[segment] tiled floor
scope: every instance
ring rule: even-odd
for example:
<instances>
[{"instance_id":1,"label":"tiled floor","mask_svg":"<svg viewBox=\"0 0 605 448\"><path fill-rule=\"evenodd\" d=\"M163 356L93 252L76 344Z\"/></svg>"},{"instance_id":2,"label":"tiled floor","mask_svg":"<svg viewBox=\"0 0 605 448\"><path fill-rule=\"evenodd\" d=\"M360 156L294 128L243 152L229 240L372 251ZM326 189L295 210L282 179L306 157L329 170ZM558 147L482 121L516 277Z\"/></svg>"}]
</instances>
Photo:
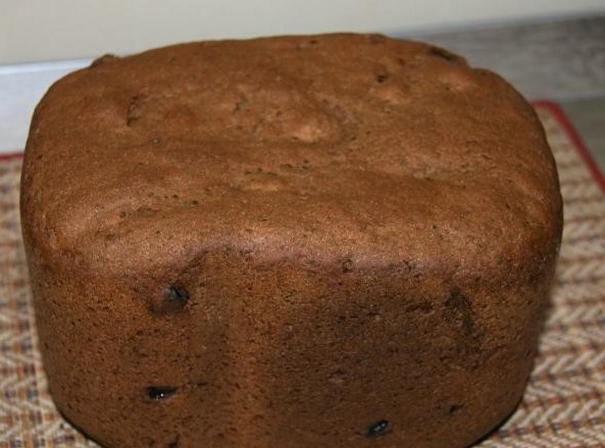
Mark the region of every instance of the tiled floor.
<instances>
[{"instance_id":1,"label":"tiled floor","mask_svg":"<svg viewBox=\"0 0 605 448\"><path fill-rule=\"evenodd\" d=\"M471 65L492 69L506 78L529 99L551 99L560 103L574 124L603 171L605 171L605 16L549 22L498 27L481 30L461 31L413 37L442 46L465 56Z\"/></svg>"}]
</instances>

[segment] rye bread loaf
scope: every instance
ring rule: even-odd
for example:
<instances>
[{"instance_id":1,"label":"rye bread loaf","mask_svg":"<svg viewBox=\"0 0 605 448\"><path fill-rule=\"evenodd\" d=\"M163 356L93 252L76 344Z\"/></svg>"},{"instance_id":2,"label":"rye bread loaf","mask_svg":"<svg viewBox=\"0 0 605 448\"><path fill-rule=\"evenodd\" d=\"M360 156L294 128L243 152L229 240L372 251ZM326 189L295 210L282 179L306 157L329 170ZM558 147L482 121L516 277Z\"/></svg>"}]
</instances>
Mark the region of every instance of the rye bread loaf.
<instances>
[{"instance_id":1,"label":"rye bread loaf","mask_svg":"<svg viewBox=\"0 0 605 448\"><path fill-rule=\"evenodd\" d=\"M291 447L376 447L459 448L472 443L504 419L519 401L529 373L561 237L562 206L555 166L541 126L531 106L500 77L488 71L469 67L463 58L433 46L374 35L338 34L190 43L153 50L125 58L107 56L55 83L35 110L25 155L21 202L23 232L32 285L41 350L54 402L67 418L92 437L110 448Z\"/></svg>"}]
</instances>

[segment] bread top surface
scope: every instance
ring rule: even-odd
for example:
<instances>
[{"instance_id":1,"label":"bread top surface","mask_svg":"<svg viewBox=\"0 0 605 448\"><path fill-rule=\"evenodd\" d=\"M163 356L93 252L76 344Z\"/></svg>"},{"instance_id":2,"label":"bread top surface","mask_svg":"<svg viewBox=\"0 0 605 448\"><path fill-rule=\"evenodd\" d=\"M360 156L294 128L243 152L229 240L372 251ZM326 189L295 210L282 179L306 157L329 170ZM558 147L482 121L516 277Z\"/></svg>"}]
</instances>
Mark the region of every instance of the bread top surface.
<instances>
[{"instance_id":1,"label":"bread top surface","mask_svg":"<svg viewBox=\"0 0 605 448\"><path fill-rule=\"evenodd\" d=\"M217 246L234 248L262 260L288 259L327 263L344 259L360 266L390 266L411 262L423 268L498 271L504 261L518 265L551 251L561 234L561 203L556 170L542 128L532 108L511 86L490 71L470 68L464 59L429 45L375 35L335 34L189 43L157 49L124 58L104 57L56 82L36 109L26 149L22 205L24 230L47 256L68 255L107 272L141 272L171 263L179 264Z\"/></svg>"}]
</instances>

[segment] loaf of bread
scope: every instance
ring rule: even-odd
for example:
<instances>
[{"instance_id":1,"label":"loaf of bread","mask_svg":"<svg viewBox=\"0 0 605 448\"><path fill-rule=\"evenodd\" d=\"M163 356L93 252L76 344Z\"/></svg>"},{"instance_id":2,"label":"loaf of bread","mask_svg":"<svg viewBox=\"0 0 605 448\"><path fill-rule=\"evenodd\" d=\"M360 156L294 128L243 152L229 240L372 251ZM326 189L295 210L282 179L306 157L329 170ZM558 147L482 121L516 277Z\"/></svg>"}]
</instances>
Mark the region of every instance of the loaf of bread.
<instances>
[{"instance_id":1,"label":"loaf of bread","mask_svg":"<svg viewBox=\"0 0 605 448\"><path fill-rule=\"evenodd\" d=\"M23 233L32 284L40 346L53 400L67 419L101 444L113 448L190 448L223 447L266 448L379 447L456 448L467 446L499 424L520 401L531 366L561 237L562 207L555 165L542 128L531 106L509 85L493 72L469 67L463 58L433 46L375 35L333 34L192 43L162 48L123 58L107 56L55 83L35 110L24 160L21 203Z\"/></svg>"}]
</instances>

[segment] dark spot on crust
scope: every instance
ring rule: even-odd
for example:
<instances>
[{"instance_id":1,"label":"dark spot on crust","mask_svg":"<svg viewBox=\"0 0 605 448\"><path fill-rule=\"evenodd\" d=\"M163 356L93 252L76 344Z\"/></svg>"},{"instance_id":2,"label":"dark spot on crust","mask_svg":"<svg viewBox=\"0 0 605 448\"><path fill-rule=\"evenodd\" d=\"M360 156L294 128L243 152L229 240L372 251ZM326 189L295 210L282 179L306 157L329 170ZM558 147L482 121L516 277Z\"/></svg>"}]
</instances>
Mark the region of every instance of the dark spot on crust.
<instances>
[{"instance_id":1,"label":"dark spot on crust","mask_svg":"<svg viewBox=\"0 0 605 448\"><path fill-rule=\"evenodd\" d=\"M458 288L453 288L445 304L445 316L448 321L456 320L461 322L463 332L466 337L470 337L474 332L474 323L470 301Z\"/></svg>"},{"instance_id":2,"label":"dark spot on crust","mask_svg":"<svg viewBox=\"0 0 605 448\"><path fill-rule=\"evenodd\" d=\"M349 273L353 271L353 264L352 260L348 259L347 259L342 262L342 272L345 273Z\"/></svg>"},{"instance_id":3,"label":"dark spot on crust","mask_svg":"<svg viewBox=\"0 0 605 448\"><path fill-rule=\"evenodd\" d=\"M153 313L161 315L179 312L184 310L189 300L189 293L185 288L174 283L167 288L162 296L153 299L150 304L150 308Z\"/></svg>"},{"instance_id":4,"label":"dark spot on crust","mask_svg":"<svg viewBox=\"0 0 605 448\"><path fill-rule=\"evenodd\" d=\"M189 295L187 291L182 287L178 285L171 285L168 289L165 297L169 300L174 300L185 303L189 300Z\"/></svg>"},{"instance_id":5,"label":"dark spot on crust","mask_svg":"<svg viewBox=\"0 0 605 448\"><path fill-rule=\"evenodd\" d=\"M143 96L142 94L138 94L134 96L130 100L127 111L126 125L130 127L136 120L140 119L142 115L140 110L139 103L142 100Z\"/></svg>"},{"instance_id":6,"label":"dark spot on crust","mask_svg":"<svg viewBox=\"0 0 605 448\"><path fill-rule=\"evenodd\" d=\"M316 39L311 39L310 41L309 39L309 43L310 45L314 45L318 44L318 41Z\"/></svg>"},{"instance_id":7,"label":"dark spot on crust","mask_svg":"<svg viewBox=\"0 0 605 448\"><path fill-rule=\"evenodd\" d=\"M385 82L388 78L389 77L388 74L381 74L376 77L376 81L379 83L381 83Z\"/></svg>"},{"instance_id":8,"label":"dark spot on crust","mask_svg":"<svg viewBox=\"0 0 605 448\"><path fill-rule=\"evenodd\" d=\"M172 386L151 386L147 388L147 393L150 399L155 400L160 400L165 399L171 396L176 392L177 388Z\"/></svg>"},{"instance_id":9,"label":"dark spot on crust","mask_svg":"<svg viewBox=\"0 0 605 448\"><path fill-rule=\"evenodd\" d=\"M428 301L423 301L425 302L415 303L406 306L405 311L410 313L417 312L424 314L428 314L432 312L433 311L433 307L432 303Z\"/></svg>"},{"instance_id":10,"label":"dark spot on crust","mask_svg":"<svg viewBox=\"0 0 605 448\"><path fill-rule=\"evenodd\" d=\"M457 56L441 48L437 47L431 47L428 52L429 55L432 56L440 58L450 62L453 62L458 60Z\"/></svg>"},{"instance_id":11,"label":"dark spot on crust","mask_svg":"<svg viewBox=\"0 0 605 448\"><path fill-rule=\"evenodd\" d=\"M448 411L449 414L453 414L457 412L462 409L463 405L461 404L455 404L451 406Z\"/></svg>"},{"instance_id":12,"label":"dark spot on crust","mask_svg":"<svg viewBox=\"0 0 605 448\"><path fill-rule=\"evenodd\" d=\"M383 419L369 426L364 432L366 437L374 437L378 436L383 435L390 431L391 426L388 420Z\"/></svg>"},{"instance_id":13,"label":"dark spot on crust","mask_svg":"<svg viewBox=\"0 0 605 448\"><path fill-rule=\"evenodd\" d=\"M482 334L476 323L470 299L457 288L453 288L444 304L444 316L445 320L454 326L457 334L460 335L458 341L459 349L465 354L479 353L481 344Z\"/></svg>"},{"instance_id":14,"label":"dark spot on crust","mask_svg":"<svg viewBox=\"0 0 605 448\"><path fill-rule=\"evenodd\" d=\"M339 368L336 370L329 376L328 381L335 384L340 384L344 383L346 373L343 369Z\"/></svg>"}]
</instances>

